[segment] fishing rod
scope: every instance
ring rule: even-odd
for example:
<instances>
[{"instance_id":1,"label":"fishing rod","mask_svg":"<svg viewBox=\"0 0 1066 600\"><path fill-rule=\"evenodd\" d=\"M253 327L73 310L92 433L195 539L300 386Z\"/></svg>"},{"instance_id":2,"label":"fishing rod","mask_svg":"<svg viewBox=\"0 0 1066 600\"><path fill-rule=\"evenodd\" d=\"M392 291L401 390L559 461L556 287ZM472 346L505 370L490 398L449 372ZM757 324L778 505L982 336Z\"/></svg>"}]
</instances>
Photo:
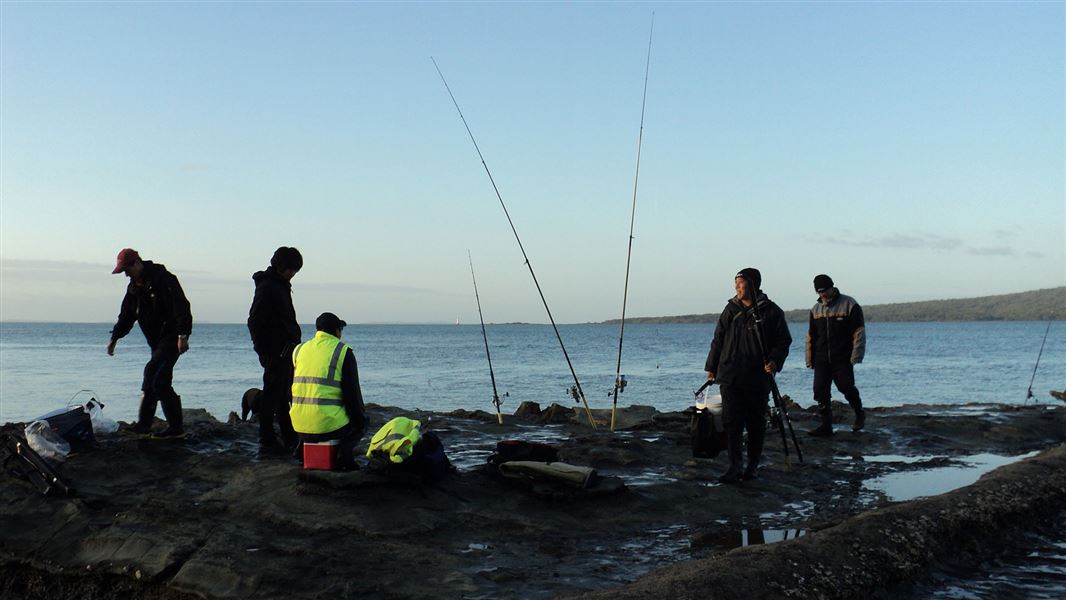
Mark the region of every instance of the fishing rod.
<instances>
[{"instance_id":1,"label":"fishing rod","mask_svg":"<svg viewBox=\"0 0 1066 600\"><path fill-rule=\"evenodd\" d=\"M646 102L647 87L650 69L650 57L654 24L654 13L653 11L646 62L646 66L639 133L631 212L631 219L628 243L623 299L616 369L616 376L614 384L611 417L611 431L615 431L615 420L617 408L617 401L619 393L624 391L626 384L625 378L621 373L621 363L629 279L635 217L635 210L639 177L639 171Z\"/></svg>"},{"instance_id":2,"label":"fishing rod","mask_svg":"<svg viewBox=\"0 0 1066 600\"><path fill-rule=\"evenodd\" d=\"M496 409L499 424L503 426L503 420L500 408L502 401L498 393L488 345L486 330L481 307L472 262L472 258L468 249L468 261L469 259L474 290L478 308L486 354L489 368L493 391L493 403Z\"/></svg>"},{"instance_id":3,"label":"fishing rod","mask_svg":"<svg viewBox=\"0 0 1066 600\"><path fill-rule=\"evenodd\" d=\"M778 410L779 418L779 428L781 435L786 463L790 463L788 444L785 432L786 424L789 431L798 456L799 462L803 463L803 456L784 401L777 385L775 376L771 371L768 375L771 386L771 390L775 405ZM764 342L762 329L763 323L758 306L758 290L754 285L752 279L744 277L747 284L747 292L751 297L752 305L750 310L755 322L754 332L765 365L769 361L769 356Z\"/></svg>"},{"instance_id":4,"label":"fishing rod","mask_svg":"<svg viewBox=\"0 0 1066 600\"><path fill-rule=\"evenodd\" d=\"M1032 387L1044 347L1049 330L1052 322L1049 320L1041 345L1031 379L1026 396L1025 402L1034 397L1032 391Z\"/></svg>"},{"instance_id":5,"label":"fishing rod","mask_svg":"<svg viewBox=\"0 0 1066 600\"><path fill-rule=\"evenodd\" d=\"M554 320L526 252L500 193L480 149L464 116L442 72L433 57L430 57L455 106L473 144L513 232L528 269L531 275L546 311L571 373L575 384L568 392L576 401L580 400L583 404L591 427L595 430L596 424L582 389L575 370L569 357L557 326Z\"/></svg>"}]
</instances>

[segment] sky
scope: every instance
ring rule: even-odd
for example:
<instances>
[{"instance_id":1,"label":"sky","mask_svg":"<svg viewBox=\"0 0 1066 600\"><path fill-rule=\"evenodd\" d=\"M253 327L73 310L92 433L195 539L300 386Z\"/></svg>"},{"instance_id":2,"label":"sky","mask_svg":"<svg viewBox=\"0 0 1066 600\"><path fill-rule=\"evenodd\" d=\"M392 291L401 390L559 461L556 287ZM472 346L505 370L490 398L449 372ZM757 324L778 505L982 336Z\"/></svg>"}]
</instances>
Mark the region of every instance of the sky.
<instances>
[{"instance_id":1,"label":"sky","mask_svg":"<svg viewBox=\"0 0 1066 600\"><path fill-rule=\"evenodd\" d=\"M251 274L266 267L275 248L287 244L301 249L306 265L293 281L293 297L301 323L328 309L350 322L478 322L467 252L472 258L486 322L547 322L547 315L492 185L430 57L437 61L476 138L557 322L615 319L621 314L646 64L649 68L626 315L649 316L718 312L733 293L733 275L744 266L762 270L764 291L786 310L813 304L812 276L825 272L863 305L993 295L1066 285L1066 2L897 3L349 3L60 3L0 3L0 321L113 322L126 280L110 273L118 250L131 246L179 276L198 322L244 322L253 292Z\"/></svg>"}]
</instances>

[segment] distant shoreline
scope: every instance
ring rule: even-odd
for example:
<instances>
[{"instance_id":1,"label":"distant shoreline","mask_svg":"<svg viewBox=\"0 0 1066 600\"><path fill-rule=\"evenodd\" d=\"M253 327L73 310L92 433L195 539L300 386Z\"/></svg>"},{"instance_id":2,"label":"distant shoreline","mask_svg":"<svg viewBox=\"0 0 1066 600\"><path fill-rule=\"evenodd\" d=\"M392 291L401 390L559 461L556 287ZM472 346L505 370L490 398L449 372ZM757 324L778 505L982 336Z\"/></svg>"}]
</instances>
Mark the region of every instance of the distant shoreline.
<instances>
[{"instance_id":1,"label":"distant shoreline","mask_svg":"<svg viewBox=\"0 0 1066 600\"><path fill-rule=\"evenodd\" d=\"M1066 286L1025 292L960 299L935 300L871 305L862 305L867 322L968 322L991 321L1066 321ZM648 317L631 317L626 319L626 324L704 324L717 322L718 313ZM375 322L363 323L351 322L351 326L456 326L446 320L425 322ZM71 323L86 325L112 325L112 322L40 321L0 320L0 324L48 324ZM785 310L786 320L790 322L807 322L809 308ZM606 321L563 323L559 325L619 325L620 319L611 319ZM520 322L510 321L500 323L492 322L485 325L500 326L551 325L547 323ZM246 325L242 322L223 322L199 321L198 324L215 325ZM476 322L461 325L478 326ZM861 305L863 299L857 298Z\"/></svg>"},{"instance_id":2,"label":"distant shoreline","mask_svg":"<svg viewBox=\"0 0 1066 600\"><path fill-rule=\"evenodd\" d=\"M1018 293L962 299L936 300L863 306L865 319L869 322L966 322L989 321L1057 321L1066 320L1066 286ZM641 323L656 324L679 323L715 323L719 313L706 313L671 316L626 318L626 322L632 324ZM810 308L785 310L786 319L790 322L807 322ZM619 318L601 322L605 324L619 324ZM856 299L862 304L862 298Z\"/></svg>"}]
</instances>

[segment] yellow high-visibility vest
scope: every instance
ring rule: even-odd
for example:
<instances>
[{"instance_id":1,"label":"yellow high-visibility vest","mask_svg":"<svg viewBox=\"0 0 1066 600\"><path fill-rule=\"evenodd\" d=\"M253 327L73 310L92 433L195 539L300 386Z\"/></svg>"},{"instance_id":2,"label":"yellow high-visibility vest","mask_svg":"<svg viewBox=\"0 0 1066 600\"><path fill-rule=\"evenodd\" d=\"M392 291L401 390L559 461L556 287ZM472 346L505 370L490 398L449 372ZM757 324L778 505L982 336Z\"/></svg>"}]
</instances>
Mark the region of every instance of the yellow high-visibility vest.
<instances>
[{"instance_id":1,"label":"yellow high-visibility vest","mask_svg":"<svg viewBox=\"0 0 1066 600\"><path fill-rule=\"evenodd\" d=\"M350 422L344 406L341 385L343 361L350 347L333 335L318 330L313 339L295 346L292 356L294 371L290 415L295 432L310 434L328 433L337 430Z\"/></svg>"},{"instance_id":2,"label":"yellow high-visibility vest","mask_svg":"<svg viewBox=\"0 0 1066 600\"><path fill-rule=\"evenodd\" d=\"M420 422L406 417L396 417L384 425L372 438L366 456L371 457L374 453L387 455L392 463L401 463L412 455L414 447L421 438L420 429Z\"/></svg>"}]
</instances>

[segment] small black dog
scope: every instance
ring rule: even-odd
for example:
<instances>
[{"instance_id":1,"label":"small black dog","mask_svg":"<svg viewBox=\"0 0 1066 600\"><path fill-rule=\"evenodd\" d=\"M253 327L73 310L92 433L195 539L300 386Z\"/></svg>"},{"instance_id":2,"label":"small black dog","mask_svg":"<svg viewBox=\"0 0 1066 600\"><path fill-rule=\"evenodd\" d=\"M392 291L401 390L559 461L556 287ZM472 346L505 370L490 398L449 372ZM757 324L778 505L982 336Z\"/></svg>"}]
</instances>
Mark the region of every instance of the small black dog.
<instances>
[{"instance_id":1,"label":"small black dog","mask_svg":"<svg viewBox=\"0 0 1066 600\"><path fill-rule=\"evenodd\" d=\"M241 421L247 421L250 413L253 416L257 416L259 411L259 405L262 392L259 388L250 388L243 395L241 403Z\"/></svg>"}]
</instances>

